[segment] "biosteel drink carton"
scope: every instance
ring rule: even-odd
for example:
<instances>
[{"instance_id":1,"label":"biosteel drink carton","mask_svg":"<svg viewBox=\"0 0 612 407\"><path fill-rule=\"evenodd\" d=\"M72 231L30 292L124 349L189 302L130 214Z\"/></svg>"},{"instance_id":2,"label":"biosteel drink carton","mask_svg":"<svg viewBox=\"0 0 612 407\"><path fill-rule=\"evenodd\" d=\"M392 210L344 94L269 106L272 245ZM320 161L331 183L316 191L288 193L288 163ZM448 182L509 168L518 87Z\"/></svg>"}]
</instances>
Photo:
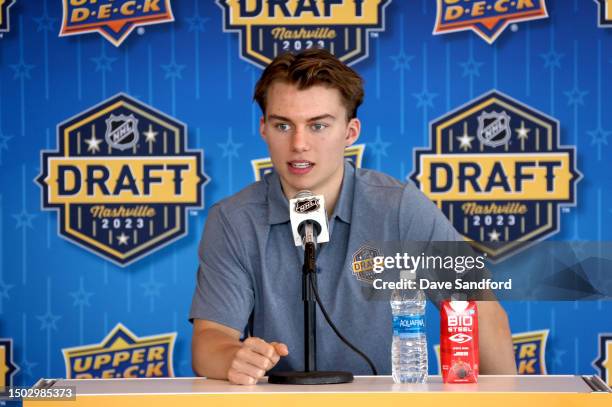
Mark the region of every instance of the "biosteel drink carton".
<instances>
[{"instance_id":1,"label":"biosteel drink carton","mask_svg":"<svg viewBox=\"0 0 612 407\"><path fill-rule=\"evenodd\" d=\"M442 374L444 383L476 383L478 378L479 362L477 305L475 301L446 301L441 302L441 331L440 350Z\"/></svg>"}]
</instances>

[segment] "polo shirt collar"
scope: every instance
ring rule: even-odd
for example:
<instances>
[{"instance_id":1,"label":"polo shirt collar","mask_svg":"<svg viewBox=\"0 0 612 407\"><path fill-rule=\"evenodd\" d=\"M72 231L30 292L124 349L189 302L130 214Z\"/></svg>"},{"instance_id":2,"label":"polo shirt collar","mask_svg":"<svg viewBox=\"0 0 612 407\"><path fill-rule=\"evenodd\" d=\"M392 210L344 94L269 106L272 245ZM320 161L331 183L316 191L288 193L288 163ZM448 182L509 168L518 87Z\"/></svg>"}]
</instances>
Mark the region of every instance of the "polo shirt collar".
<instances>
[{"instance_id":1,"label":"polo shirt collar","mask_svg":"<svg viewBox=\"0 0 612 407\"><path fill-rule=\"evenodd\" d=\"M282 190L280 179L277 173L274 171L266 177L268 185L267 195L268 205L268 224L278 224L285 223L290 221L289 212L289 203Z\"/></svg>"},{"instance_id":2,"label":"polo shirt collar","mask_svg":"<svg viewBox=\"0 0 612 407\"><path fill-rule=\"evenodd\" d=\"M289 203L282 190L280 179L277 173L273 172L266 177L268 188L267 192L268 208L268 224L278 224L285 223L290 221L289 210ZM332 218L337 217L345 223L351 223L352 206L354 190L355 174L355 168L353 163L347 160L344 165L344 174L341 189Z\"/></svg>"},{"instance_id":3,"label":"polo shirt collar","mask_svg":"<svg viewBox=\"0 0 612 407\"><path fill-rule=\"evenodd\" d=\"M343 180L340 193L336 204L332 218L336 217L346 223L350 223L351 219L354 193L355 175L355 170L354 163L347 159L344 164L344 171Z\"/></svg>"}]
</instances>

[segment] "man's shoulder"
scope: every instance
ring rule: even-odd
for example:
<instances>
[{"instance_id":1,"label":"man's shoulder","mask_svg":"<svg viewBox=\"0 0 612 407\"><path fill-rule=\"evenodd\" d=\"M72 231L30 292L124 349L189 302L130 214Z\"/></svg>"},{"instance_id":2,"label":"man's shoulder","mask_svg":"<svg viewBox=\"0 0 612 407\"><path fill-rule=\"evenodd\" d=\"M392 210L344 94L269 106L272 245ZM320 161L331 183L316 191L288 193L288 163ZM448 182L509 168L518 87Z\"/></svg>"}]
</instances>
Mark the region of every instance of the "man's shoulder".
<instances>
[{"instance_id":1,"label":"man's shoulder","mask_svg":"<svg viewBox=\"0 0 612 407\"><path fill-rule=\"evenodd\" d=\"M242 214L253 212L258 213L265 209L267 206L267 192L268 186L265 181L258 181L248 185L236 193L228 197L222 199L213 205L216 209L220 211L226 216L230 218L234 215L241 213Z\"/></svg>"},{"instance_id":2,"label":"man's shoulder","mask_svg":"<svg viewBox=\"0 0 612 407\"><path fill-rule=\"evenodd\" d=\"M375 190L382 190L387 193L391 193L396 192L401 193L406 187L406 183L399 180L387 174L374 170L362 168L356 169L356 176L355 178L356 184L360 190L366 190L370 189Z\"/></svg>"}]
</instances>

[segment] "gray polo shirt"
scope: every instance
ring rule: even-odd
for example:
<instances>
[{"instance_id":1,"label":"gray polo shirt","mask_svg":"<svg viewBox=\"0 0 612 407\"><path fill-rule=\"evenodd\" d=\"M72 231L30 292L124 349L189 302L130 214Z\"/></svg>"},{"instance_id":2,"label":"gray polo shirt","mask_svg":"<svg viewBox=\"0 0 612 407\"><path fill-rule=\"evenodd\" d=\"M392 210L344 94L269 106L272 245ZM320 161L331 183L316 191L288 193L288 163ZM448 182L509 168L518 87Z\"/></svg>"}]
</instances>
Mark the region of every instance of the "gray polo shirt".
<instances>
[{"instance_id":1,"label":"gray polo shirt","mask_svg":"<svg viewBox=\"0 0 612 407\"><path fill-rule=\"evenodd\" d=\"M199 250L200 265L189 319L202 319L214 321L241 331L245 330L252 314L252 334L267 341L279 341L287 344L290 354L279 362L274 370L303 370L303 304L301 300L301 268L303 261L303 249L294 245L290 227L288 202L283 193L278 175L271 173L232 196L219 202L210 208ZM363 251L364 243L374 241L451 241L461 239L441 211L411 183L404 184L380 172L356 168L347 160L341 190L333 215L330 219L331 242L320 245L317 256L319 294L328 312L342 334L371 358L380 374L391 374L390 348L392 332L389 301L374 300L374 289L358 279L353 266L354 256ZM368 365L336 337L317 308L317 369L322 370L346 370L356 374L371 374Z\"/></svg>"}]
</instances>

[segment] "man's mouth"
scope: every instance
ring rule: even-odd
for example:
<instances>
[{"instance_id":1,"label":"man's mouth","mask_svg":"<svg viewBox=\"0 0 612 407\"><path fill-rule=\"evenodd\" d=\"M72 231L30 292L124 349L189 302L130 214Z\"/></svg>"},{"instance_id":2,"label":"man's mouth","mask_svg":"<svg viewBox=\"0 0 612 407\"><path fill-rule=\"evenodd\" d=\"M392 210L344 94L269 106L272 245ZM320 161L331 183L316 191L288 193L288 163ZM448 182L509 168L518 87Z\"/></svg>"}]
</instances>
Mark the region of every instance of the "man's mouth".
<instances>
[{"instance_id":1,"label":"man's mouth","mask_svg":"<svg viewBox=\"0 0 612 407\"><path fill-rule=\"evenodd\" d=\"M314 166L314 163L307 161L292 161L288 164L292 167L298 169L305 169Z\"/></svg>"}]
</instances>

